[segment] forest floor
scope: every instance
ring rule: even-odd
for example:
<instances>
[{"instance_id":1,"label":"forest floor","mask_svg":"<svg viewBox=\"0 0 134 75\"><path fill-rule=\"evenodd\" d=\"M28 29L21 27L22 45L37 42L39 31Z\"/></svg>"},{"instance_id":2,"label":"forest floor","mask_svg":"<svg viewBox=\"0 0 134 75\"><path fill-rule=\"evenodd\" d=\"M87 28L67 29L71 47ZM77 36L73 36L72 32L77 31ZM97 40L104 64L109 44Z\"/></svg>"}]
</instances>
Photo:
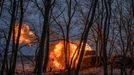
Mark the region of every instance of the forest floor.
<instances>
[{"instance_id":1,"label":"forest floor","mask_svg":"<svg viewBox=\"0 0 134 75\"><path fill-rule=\"evenodd\" d=\"M23 66L22 63L17 63L16 68L16 75L36 75L33 73L34 69L34 64L31 62L25 62ZM79 75L103 75L103 67L91 67L83 69L79 72ZM65 73L63 72L48 72L44 74L42 75L65 75ZM120 75L120 69L118 68L114 68L113 73L113 75ZM130 69L126 69L127 75L130 75L129 73L130 71ZM110 73L111 69L110 71L110 66L108 66L108 72L110 75L111 71ZM134 70L133 73L132 75L134 75Z\"/></svg>"},{"instance_id":2,"label":"forest floor","mask_svg":"<svg viewBox=\"0 0 134 75\"><path fill-rule=\"evenodd\" d=\"M16 68L16 75L36 75L33 73L34 67L34 65L32 65L28 63L23 66L25 67L22 67L22 64L18 64ZM80 75L103 75L103 67L88 67L90 68L86 68L80 71L79 74ZM58 73L60 72L49 72L44 74L45 75L63 75L66 73L62 72ZM113 73L113 75L120 75L120 69L118 68L114 68ZM130 69L126 69L127 75L129 75ZM110 75L111 71L110 73L111 69L110 71L110 66L108 66L108 72ZM134 75L134 70L133 73L132 75Z\"/></svg>"}]
</instances>

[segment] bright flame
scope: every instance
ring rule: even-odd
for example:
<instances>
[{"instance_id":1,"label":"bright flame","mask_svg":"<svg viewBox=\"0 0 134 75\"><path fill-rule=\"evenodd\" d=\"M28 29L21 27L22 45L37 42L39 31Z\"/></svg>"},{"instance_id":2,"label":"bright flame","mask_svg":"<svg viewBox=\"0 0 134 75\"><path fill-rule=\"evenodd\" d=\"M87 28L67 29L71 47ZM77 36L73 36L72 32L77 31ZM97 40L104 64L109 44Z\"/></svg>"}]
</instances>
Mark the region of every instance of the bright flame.
<instances>
[{"instance_id":1,"label":"bright flame","mask_svg":"<svg viewBox=\"0 0 134 75\"><path fill-rule=\"evenodd\" d=\"M64 68L64 64L60 64L64 62L64 61L60 59L63 59L62 54L63 56L63 51L62 50L64 46L62 42L60 42L58 43L54 46L54 49L50 52L49 59L49 68L55 70L53 71L63 70ZM60 69L57 69L58 68Z\"/></svg>"},{"instance_id":2,"label":"bright flame","mask_svg":"<svg viewBox=\"0 0 134 75\"><path fill-rule=\"evenodd\" d=\"M19 40L19 44L24 44L31 45L31 43L35 40L35 36L33 32L29 30L31 29L30 28L29 25L25 24L23 24L21 30L20 39ZM17 25L19 24L15 25L15 36L14 34L15 38L15 43L17 41L18 33L19 25Z\"/></svg>"},{"instance_id":3,"label":"bright flame","mask_svg":"<svg viewBox=\"0 0 134 75\"><path fill-rule=\"evenodd\" d=\"M64 42L62 41L60 41L55 45L54 46L50 51L49 60L48 67L48 71L58 71L65 70L65 61L64 46ZM73 62L71 68L75 67L78 61L78 56L79 56L77 52L75 54L76 47L77 49L77 44L76 44L69 42L69 46L70 50L68 51L71 52L67 55L71 55L69 57L67 56L69 60L69 65L71 60L72 59L72 61L76 61L75 62L74 64ZM92 50L90 46L87 44L86 43L85 51L91 51ZM74 57L72 56L74 55ZM72 58L73 57L73 60Z\"/></svg>"},{"instance_id":4,"label":"bright flame","mask_svg":"<svg viewBox=\"0 0 134 75\"><path fill-rule=\"evenodd\" d=\"M61 51L63 47L63 46L62 42L60 42L55 46L54 51L55 55L56 53L56 57L59 57L61 55Z\"/></svg>"},{"instance_id":5,"label":"bright flame","mask_svg":"<svg viewBox=\"0 0 134 75\"><path fill-rule=\"evenodd\" d=\"M92 48L87 44L86 43L85 51L92 51Z\"/></svg>"}]
</instances>

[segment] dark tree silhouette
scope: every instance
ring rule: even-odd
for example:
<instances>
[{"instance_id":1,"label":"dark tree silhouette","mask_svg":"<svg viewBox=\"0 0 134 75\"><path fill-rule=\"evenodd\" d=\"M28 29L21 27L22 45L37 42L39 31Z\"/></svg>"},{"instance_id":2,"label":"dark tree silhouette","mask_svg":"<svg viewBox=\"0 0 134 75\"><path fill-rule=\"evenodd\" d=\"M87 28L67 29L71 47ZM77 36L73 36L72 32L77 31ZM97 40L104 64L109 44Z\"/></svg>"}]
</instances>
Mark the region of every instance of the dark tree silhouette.
<instances>
[{"instance_id":1,"label":"dark tree silhouette","mask_svg":"<svg viewBox=\"0 0 134 75\"><path fill-rule=\"evenodd\" d=\"M8 60L7 57L9 46L11 38L12 31L14 24L15 26L15 22L16 10L17 12L16 7L17 5L16 0L14 0L13 3L13 5L11 6L13 10L12 11L11 17L12 16L11 18L9 31L7 40L6 41L6 45L4 55L4 59L2 63L1 72L0 74L3 75L3 74L5 70L5 66L7 70L8 69L7 66L8 61L6 60Z\"/></svg>"}]
</instances>

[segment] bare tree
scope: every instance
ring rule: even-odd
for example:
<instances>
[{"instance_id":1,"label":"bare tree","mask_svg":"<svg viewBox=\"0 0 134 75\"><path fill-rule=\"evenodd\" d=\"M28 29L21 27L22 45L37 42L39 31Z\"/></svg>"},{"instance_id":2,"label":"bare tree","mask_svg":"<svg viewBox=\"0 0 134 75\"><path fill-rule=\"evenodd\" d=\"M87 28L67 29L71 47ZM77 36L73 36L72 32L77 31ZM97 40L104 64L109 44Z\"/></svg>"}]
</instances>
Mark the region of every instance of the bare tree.
<instances>
[{"instance_id":1,"label":"bare tree","mask_svg":"<svg viewBox=\"0 0 134 75\"><path fill-rule=\"evenodd\" d=\"M5 0L0 0L0 17L2 14L4 3Z\"/></svg>"},{"instance_id":2,"label":"bare tree","mask_svg":"<svg viewBox=\"0 0 134 75\"><path fill-rule=\"evenodd\" d=\"M8 63L7 58L9 46L11 38L12 31L13 27L15 24L15 19L16 21L15 15L16 17L16 10L17 12L16 7L17 5L16 0L13 1L13 6L11 6L13 10L12 11L11 17L12 15L10 23L10 27L7 40L6 41L6 46L4 54L4 59L2 63L1 72L0 74L3 75L3 74L5 70L5 66L7 70L8 69L7 64Z\"/></svg>"},{"instance_id":3,"label":"bare tree","mask_svg":"<svg viewBox=\"0 0 134 75\"><path fill-rule=\"evenodd\" d=\"M44 5L44 9L46 10L42 10L39 6L36 0L35 0L36 2L37 7L38 7L42 14L44 19L43 27L42 30L40 42L39 44L39 48L37 56L36 64L35 69L37 75L42 75L43 69L43 61L45 60L44 64L44 70L46 70L48 61L49 48L48 49L47 46L48 47L49 47L49 25L50 19L49 20L50 15L50 11L53 4L54 4L55 0L54 1L52 0L45 0L43 1ZM46 45L47 47L46 47L47 51L46 49L44 52L44 48L45 50L44 45ZM45 52L45 59L44 58L44 53ZM46 42L48 44L45 44Z\"/></svg>"},{"instance_id":4,"label":"bare tree","mask_svg":"<svg viewBox=\"0 0 134 75\"><path fill-rule=\"evenodd\" d=\"M85 28L83 32L83 36L81 37L81 41L83 41L83 43L81 47L81 51L80 56L76 69L75 74L78 75L80 68L81 63L83 58L85 48L88 36L89 31L93 23L95 14L96 8L98 1L99 0L95 0L91 2L93 2L93 5L92 10L89 10L88 14L92 16L90 16L90 21L88 21L89 19L89 15L87 18L87 22L85 26Z\"/></svg>"}]
</instances>

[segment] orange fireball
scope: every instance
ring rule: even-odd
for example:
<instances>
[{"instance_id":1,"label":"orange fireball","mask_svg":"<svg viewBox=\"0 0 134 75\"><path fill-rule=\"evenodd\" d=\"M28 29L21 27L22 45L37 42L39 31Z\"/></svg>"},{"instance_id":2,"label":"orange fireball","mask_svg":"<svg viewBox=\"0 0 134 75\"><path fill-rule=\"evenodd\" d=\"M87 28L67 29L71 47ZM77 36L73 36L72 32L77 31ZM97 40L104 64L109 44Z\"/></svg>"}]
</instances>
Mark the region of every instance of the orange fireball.
<instances>
[{"instance_id":1,"label":"orange fireball","mask_svg":"<svg viewBox=\"0 0 134 75\"><path fill-rule=\"evenodd\" d=\"M21 30L20 39L19 40L19 44L22 44L31 45L31 44L35 39L35 35L31 30L30 32L30 28L29 25L25 24L23 24ZM16 43L18 35L18 33L19 25L17 25L19 24L15 25L15 30L14 28L15 32L14 35L15 39L14 37ZM12 35L12 37L13 37L13 36Z\"/></svg>"},{"instance_id":2,"label":"orange fireball","mask_svg":"<svg viewBox=\"0 0 134 75\"><path fill-rule=\"evenodd\" d=\"M48 69L46 70L51 71L60 71L65 70L65 57L64 48L65 50L64 46L64 42L62 41L60 41L54 45L53 48L51 48L49 56ZM68 55L67 53L67 59L70 65L71 59L72 59L72 63L73 61L71 68L75 68L76 65L78 61L79 56L78 52L75 53L76 48L77 50L78 45L74 43L69 42L69 49L67 51ZM86 43L85 51L90 50L92 50L91 47L87 44ZM71 58L73 57L73 59Z\"/></svg>"}]
</instances>

